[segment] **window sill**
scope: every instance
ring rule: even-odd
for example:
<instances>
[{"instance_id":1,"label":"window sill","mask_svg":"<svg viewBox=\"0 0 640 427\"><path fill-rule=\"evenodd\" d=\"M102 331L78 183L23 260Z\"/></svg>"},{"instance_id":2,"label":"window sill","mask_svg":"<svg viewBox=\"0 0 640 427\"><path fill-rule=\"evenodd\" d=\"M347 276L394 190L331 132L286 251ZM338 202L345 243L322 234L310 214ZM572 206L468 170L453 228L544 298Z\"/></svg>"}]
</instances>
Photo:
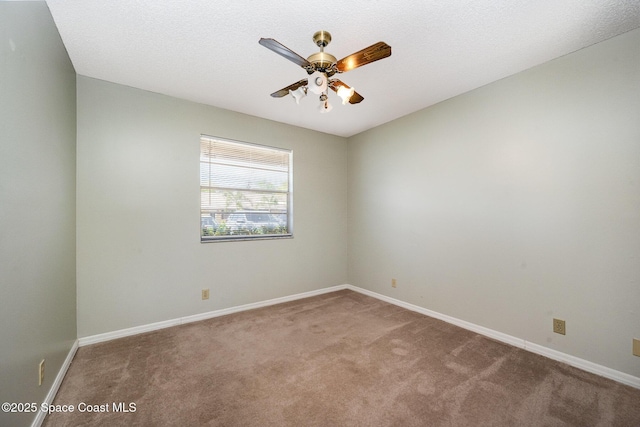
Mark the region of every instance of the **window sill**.
<instances>
[{"instance_id":1,"label":"window sill","mask_svg":"<svg viewBox=\"0 0 640 427\"><path fill-rule=\"evenodd\" d=\"M246 241L267 240L271 240L292 239L294 234L283 234L281 235L247 236L232 236L210 237L201 237L201 243L210 243L231 242Z\"/></svg>"}]
</instances>

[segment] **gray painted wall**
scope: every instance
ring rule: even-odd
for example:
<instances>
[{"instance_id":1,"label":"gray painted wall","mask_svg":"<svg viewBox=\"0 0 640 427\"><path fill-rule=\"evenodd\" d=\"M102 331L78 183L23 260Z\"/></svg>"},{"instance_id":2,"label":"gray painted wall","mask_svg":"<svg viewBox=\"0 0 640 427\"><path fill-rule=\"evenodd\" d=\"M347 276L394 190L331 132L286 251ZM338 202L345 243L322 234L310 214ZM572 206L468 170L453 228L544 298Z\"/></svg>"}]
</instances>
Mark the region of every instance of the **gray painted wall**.
<instances>
[{"instance_id":1,"label":"gray painted wall","mask_svg":"<svg viewBox=\"0 0 640 427\"><path fill-rule=\"evenodd\" d=\"M85 77L78 76L77 203L77 248L78 336L82 337L343 284L347 282L346 206L347 152L345 139ZM213 243L200 243L199 139L200 133L294 150L294 239ZM201 301L202 288L210 288L210 300Z\"/></svg>"},{"instance_id":2,"label":"gray painted wall","mask_svg":"<svg viewBox=\"0 0 640 427\"><path fill-rule=\"evenodd\" d=\"M76 338L75 227L75 150L76 99L75 74L45 2L0 2L0 326L0 402L42 402ZM0 426L29 425L36 416L32 413L17 415L0 412ZM38 363L46 358L45 380L43 386L38 386Z\"/></svg>"},{"instance_id":3,"label":"gray painted wall","mask_svg":"<svg viewBox=\"0 0 640 427\"><path fill-rule=\"evenodd\" d=\"M348 145L349 279L352 284L520 338L639 377L640 359L632 355L632 337L640 338L640 66L640 30L636 30L476 90L350 138ZM552 334L552 317L566 319L567 336ZM391 289L391 278L398 279L398 288Z\"/></svg>"}]
</instances>

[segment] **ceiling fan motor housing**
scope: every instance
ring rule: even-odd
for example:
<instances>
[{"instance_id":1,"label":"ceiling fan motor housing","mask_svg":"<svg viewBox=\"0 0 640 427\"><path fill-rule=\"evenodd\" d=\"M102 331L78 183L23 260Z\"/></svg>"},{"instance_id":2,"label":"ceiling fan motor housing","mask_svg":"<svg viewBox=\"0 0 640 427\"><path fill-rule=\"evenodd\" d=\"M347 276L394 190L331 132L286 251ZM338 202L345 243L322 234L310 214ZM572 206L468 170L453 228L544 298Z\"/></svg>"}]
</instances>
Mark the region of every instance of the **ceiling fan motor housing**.
<instances>
[{"instance_id":1,"label":"ceiling fan motor housing","mask_svg":"<svg viewBox=\"0 0 640 427\"><path fill-rule=\"evenodd\" d=\"M311 55L306 59L311 63L312 63L317 71L326 72L330 71L331 67L337 62L336 58L332 55L328 53L324 52L318 52Z\"/></svg>"},{"instance_id":2,"label":"ceiling fan motor housing","mask_svg":"<svg viewBox=\"0 0 640 427\"><path fill-rule=\"evenodd\" d=\"M307 59L314 67L315 71L325 72L329 76L333 75L336 72L332 68L337 61L336 57L328 53L324 52L324 48L331 42L331 36L329 32L320 30L313 35L313 42L320 48L320 52L315 53L309 56Z\"/></svg>"}]
</instances>

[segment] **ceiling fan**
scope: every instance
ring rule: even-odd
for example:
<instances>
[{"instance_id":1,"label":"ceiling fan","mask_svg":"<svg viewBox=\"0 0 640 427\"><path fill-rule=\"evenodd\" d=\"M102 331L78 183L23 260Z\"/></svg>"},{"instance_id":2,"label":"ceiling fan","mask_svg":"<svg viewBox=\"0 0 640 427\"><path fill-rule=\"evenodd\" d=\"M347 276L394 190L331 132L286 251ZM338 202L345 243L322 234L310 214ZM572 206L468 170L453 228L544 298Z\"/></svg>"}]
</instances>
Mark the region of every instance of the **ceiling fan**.
<instances>
[{"instance_id":1,"label":"ceiling fan","mask_svg":"<svg viewBox=\"0 0 640 427\"><path fill-rule=\"evenodd\" d=\"M306 59L272 38L261 38L258 43L305 69L310 77L294 83L271 94L272 97L279 98L289 94L293 96L297 103L310 91L320 96L320 112L324 113L329 112L332 108L328 101L327 92L330 88L342 98L342 103L359 104L364 98L351 87L336 78L330 78L338 73L343 73L370 63L387 57L391 55L391 47L384 42L379 42L339 60L323 50L331 41L331 34L326 31L317 31L313 36L314 43L319 47L320 51L311 55Z\"/></svg>"}]
</instances>

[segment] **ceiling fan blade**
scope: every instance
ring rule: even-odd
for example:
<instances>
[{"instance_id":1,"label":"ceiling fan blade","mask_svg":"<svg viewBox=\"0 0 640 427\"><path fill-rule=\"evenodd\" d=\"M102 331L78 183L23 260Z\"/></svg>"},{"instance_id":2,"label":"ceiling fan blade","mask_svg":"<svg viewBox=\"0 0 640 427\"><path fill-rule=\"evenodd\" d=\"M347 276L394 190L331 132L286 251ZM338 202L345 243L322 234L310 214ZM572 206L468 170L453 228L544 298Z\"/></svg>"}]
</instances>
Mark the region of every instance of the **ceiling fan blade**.
<instances>
[{"instance_id":1,"label":"ceiling fan blade","mask_svg":"<svg viewBox=\"0 0 640 427\"><path fill-rule=\"evenodd\" d=\"M275 40L271 38L262 38L259 40L259 44L267 48L300 66L304 68L312 67L311 63L293 51Z\"/></svg>"},{"instance_id":2,"label":"ceiling fan blade","mask_svg":"<svg viewBox=\"0 0 640 427\"><path fill-rule=\"evenodd\" d=\"M334 91L337 93L338 89L343 86L344 87L350 90L350 86L347 85L338 79L334 79L329 82L329 87ZM364 99L359 93L355 92L354 93L349 100L350 105L351 104L356 104L360 103Z\"/></svg>"},{"instance_id":3,"label":"ceiling fan blade","mask_svg":"<svg viewBox=\"0 0 640 427\"><path fill-rule=\"evenodd\" d=\"M359 93L355 92L354 93L350 99L349 102L351 104L356 104L360 103L364 99Z\"/></svg>"},{"instance_id":4,"label":"ceiling fan blade","mask_svg":"<svg viewBox=\"0 0 640 427\"><path fill-rule=\"evenodd\" d=\"M338 61L336 65L338 72L346 72L356 68L370 63L387 57L391 55L391 47L382 41L375 44L350 55Z\"/></svg>"},{"instance_id":5,"label":"ceiling fan blade","mask_svg":"<svg viewBox=\"0 0 640 427\"><path fill-rule=\"evenodd\" d=\"M271 97L278 98L288 95L290 90L293 91L297 89L302 86L307 85L308 81L307 79L303 79L271 94Z\"/></svg>"}]
</instances>

